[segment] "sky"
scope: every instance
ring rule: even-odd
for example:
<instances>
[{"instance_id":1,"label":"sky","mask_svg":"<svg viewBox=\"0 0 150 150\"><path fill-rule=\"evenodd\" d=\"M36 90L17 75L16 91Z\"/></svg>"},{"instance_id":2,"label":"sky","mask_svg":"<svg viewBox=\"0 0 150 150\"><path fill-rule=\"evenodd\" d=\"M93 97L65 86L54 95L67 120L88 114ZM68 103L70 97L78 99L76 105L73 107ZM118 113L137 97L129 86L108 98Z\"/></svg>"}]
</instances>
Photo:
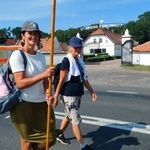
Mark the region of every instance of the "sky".
<instances>
[{"instance_id":1,"label":"sky","mask_svg":"<svg viewBox=\"0 0 150 150\"><path fill-rule=\"evenodd\" d=\"M134 21L138 20L138 16L146 12L146 11L150 11L150 0L56 0L55 23L55 31L59 29L64 30L71 28L76 28L84 26L88 26L96 23L100 24L100 20L103 20L103 24L108 23L127 23L130 21ZM21 27L25 21L34 21L38 23L41 31L48 33L51 33L52 19L52 0L26 0L22 1L18 0L1 0L0 17L0 29L5 28L11 27L12 28Z\"/></svg>"}]
</instances>

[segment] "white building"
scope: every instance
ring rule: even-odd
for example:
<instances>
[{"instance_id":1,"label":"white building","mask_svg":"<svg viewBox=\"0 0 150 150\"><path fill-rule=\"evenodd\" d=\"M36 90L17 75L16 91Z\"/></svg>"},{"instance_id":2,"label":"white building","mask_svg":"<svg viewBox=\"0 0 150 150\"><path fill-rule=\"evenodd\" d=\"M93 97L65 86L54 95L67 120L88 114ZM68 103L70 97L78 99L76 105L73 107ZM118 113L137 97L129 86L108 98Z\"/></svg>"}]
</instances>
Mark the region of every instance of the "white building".
<instances>
[{"instance_id":1,"label":"white building","mask_svg":"<svg viewBox=\"0 0 150 150\"><path fill-rule=\"evenodd\" d=\"M137 65L141 65L150 66L150 41L149 41L145 43L140 45L133 48L133 64Z\"/></svg>"},{"instance_id":2,"label":"white building","mask_svg":"<svg viewBox=\"0 0 150 150\"><path fill-rule=\"evenodd\" d=\"M113 56L121 56L122 43L121 42L122 38L120 34L114 33L108 30L100 28L97 29L97 30L90 34L84 42L83 55L94 55L100 53L108 53L108 55Z\"/></svg>"}]
</instances>

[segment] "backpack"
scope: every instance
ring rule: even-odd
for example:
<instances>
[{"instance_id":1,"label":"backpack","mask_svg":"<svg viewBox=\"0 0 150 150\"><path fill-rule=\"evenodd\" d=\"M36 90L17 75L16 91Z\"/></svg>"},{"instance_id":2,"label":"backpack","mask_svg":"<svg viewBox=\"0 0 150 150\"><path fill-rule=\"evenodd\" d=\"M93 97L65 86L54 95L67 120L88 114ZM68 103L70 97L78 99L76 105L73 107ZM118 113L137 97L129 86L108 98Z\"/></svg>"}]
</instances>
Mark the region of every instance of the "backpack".
<instances>
[{"instance_id":1,"label":"backpack","mask_svg":"<svg viewBox=\"0 0 150 150\"><path fill-rule=\"evenodd\" d=\"M53 86L55 91L56 91L59 80L60 76L60 69L61 63L58 63L55 67L55 71L53 79Z\"/></svg>"},{"instance_id":2,"label":"backpack","mask_svg":"<svg viewBox=\"0 0 150 150\"><path fill-rule=\"evenodd\" d=\"M20 100L21 102L21 92L17 86L16 86L13 76L12 72L9 65L9 60L7 60L7 61L0 69L0 90L1 88L0 93L0 114L2 114L6 113L6 112L11 110ZM24 64L25 69L26 69L27 63L27 59L23 51L21 50L19 50L23 58ZM11 55L13 52L12 50L12 52Z\"/></svg>"}]
</instances>

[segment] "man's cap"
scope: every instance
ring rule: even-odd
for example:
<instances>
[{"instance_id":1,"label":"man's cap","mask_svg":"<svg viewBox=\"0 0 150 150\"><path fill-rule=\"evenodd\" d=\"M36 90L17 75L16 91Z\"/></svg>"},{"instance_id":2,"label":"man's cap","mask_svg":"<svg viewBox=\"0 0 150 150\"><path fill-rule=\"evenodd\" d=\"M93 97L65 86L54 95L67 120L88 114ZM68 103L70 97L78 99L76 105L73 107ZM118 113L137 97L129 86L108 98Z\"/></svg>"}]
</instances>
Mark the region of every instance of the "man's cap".
<instances>
[{"instance_id":1,"label":"man's cap","mask_svg":"<svg viewBox=\"0 0 150 150\"><path fill-rule=\"evenodd\" d=\"M22 25L21 32L26 31L40 31L37 23L32 21L27 21Z\"/></svg>"},{"instance_id":2,"label":"man's cap","mask_svg":"<svg viewBox=\"0 0 150 150\"><path fill-rule=\"evenodd\" d=\"M76 37L72 37L70 40L70 41L69 45L75 48L78 47L83 47L82 40L81 39Z\"/></svg>"}]
</instances>

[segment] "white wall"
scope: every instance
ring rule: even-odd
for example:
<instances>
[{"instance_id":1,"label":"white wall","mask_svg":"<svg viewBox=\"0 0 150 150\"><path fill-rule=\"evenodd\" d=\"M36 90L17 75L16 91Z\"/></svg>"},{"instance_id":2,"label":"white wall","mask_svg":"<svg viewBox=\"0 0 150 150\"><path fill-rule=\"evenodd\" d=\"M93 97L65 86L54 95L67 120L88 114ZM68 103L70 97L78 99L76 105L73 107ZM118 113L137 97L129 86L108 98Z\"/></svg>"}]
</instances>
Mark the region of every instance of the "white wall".
<instances>
[{"instance_id":1,"label":"white wall","mask_svg":"<svg viewBox=\"0 0 150 150\"><path fill-rule=\"evenodd\" d=\"M136 65L139 65L140 63L140 53L134 52L133 53L133 62L132 63Z\"/></svg>"},{"instance_id":2,"label":"white wall","mask_svg":"<svg viewBox=\"0 0 150 150\"><path fill-rule=\"evenodd\" d=\"M61 63L62 59L67 55L65 53L59 54L61 53L57 54L54 54L53 59L53 65L55 65L59 63ZM46 65L50 65L50 54L48 53L43 53L43 54L45 57L46 61Z\"/></svg>"},{"instance_id":3,"label":"white wall","mask_svg":"<svg viewBox=\"0 0 150 150\"><path fill-rule=\"evenodd\" d=\"M121 52L122 46L120 45L115 45L118 47L117 50L114 44L107 36L103 35L92 35L94 36L89 36L84 43L83 54L86 55L94 55L90 53L90 49L104 49L102 48L106 49L106 53L107 53L111 56L121 56ZM99 43L99 39L102 38L102 43ZM93 43L93 42L95 38L97 43Z\"/></svg>"},{"instance_id":4,"label":"white wall","mask_svg":"<svg viewBox=\"0 0 150 150\"><path fill-rule=\"evenodd\" d=\"M97 36L89 36L86 40L85 42L84 40L83 54L84 55L93 55L93 53L90 53L90 49L99 49L100 48L99 39L101 37ZM92 42L95 40L93 39L96 39L96 43Z\"/></svg>"},{"instance_id":5,"label":"white wall","mask_svg":"<svg viewBox=\"0 0 150 150\"><path fill-rule=\"evenodd\" d=\"M150 66L150 53L148 52L133 52L133 64L144 65L145 65L148 66L146 65Z\"/></svg>"},{"instance_id":6,"label":"white wall","mask_svg":"<svg viewBox=\"0 0 150 150\"><path fill-rule=\"evenodd\" d=\"M54 39L54 51L57 52L61 52L62 48L61 49L60 44L56 36Z\"/></svg>"}]
</instances>

